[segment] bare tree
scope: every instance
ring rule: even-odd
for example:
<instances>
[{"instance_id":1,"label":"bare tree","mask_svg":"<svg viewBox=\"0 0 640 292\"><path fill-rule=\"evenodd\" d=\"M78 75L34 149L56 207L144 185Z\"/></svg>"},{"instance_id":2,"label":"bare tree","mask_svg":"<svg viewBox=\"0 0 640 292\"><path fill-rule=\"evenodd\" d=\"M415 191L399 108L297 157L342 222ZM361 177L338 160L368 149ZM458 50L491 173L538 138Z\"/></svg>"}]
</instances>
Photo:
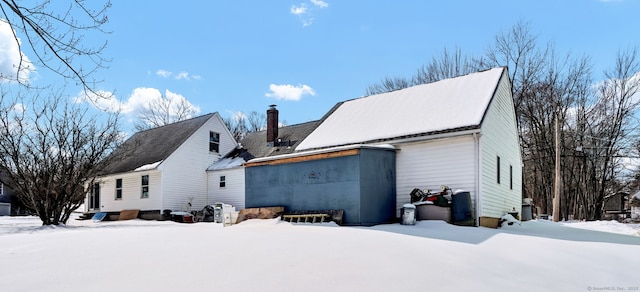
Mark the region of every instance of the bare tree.
<instances>
[{"instance_id":1,"label":"bare tree","mask_svg":"<svg viewBox=\"0 0 640 292\"><path fill-rule=\"evenodd\" d=\"M0 121L0 131L3 138L0 141L0 169L9 175L9 186L15 191L17 196L25 206L37 213L44 225L56 225L66 223L72 212L81 205L98 172L106 162L105 157L121 142L118 127L118 114L113 114L101 117L89 115L88 106L72 102L55 93L49 95L39 94L27 97L20 93L13 97L8 93L3 91L1 96Z\"/></svg>"},{"instance_id":2,"label":"bare tree","mask_svg":"<svg viewBox=\"0 0 640 292\"><path fill-rule=\"evenodd\" d=\"M386 77L379 82L369 86L366 90L365 94L366 96L389 92L406 88L411 86L412 84L410 80L406 78L402 77Z\"/></svg>"},{"instance_id":3,"label":"bare tree","mask_svg":"<svg viewBox=\"0 0 640 292\"><path fill-rule=\"evenodd\" d=\"M585 148L591 148L589 154L596 158L595 175L592 189L593 195L584 202L587 208L587 218L596 220L600 219L605 196L612 191L612 183L616 177L619 170L620 158L624 156L620 154L625 149L630 149L636 141L636 134L640 125L635 117L640 104L640 58L637 47L623 51L619 51L613 68L605 73L606 80L600 83L596 91L597 103L590 109L592 114L588 120L590 128L586 134L591 138Z\"/></svg>"},{"instance_id":4,"label":"bare tree","mask_svg":"<svg viewBox=\"0 0 640 292\"><path fill-rule=\"evenodd\" d=\"M640 122L635 116L640 98L640 67L637 47L620 53L613 69L606 74L606 80L594 85L590 57L574 57L569 53L559 58L550 42L541 46L529 23L520 21L511 28L497 34L494 42L487 50L484 56L473 58L465 57L458 48L452 53L445 48L442 55L433 58L430 63L419 68L417 73L410 79L402 78L388 78L367 88L367 94L380 93L457 76L496 66L508 66L511 81L524 165L523 178L523 196L532 198L544 213L551 214L554 191L555 165L559 162L561 171L560 217L594 220L600 219L605 195L614 193L627 185L621 175L628 149L637 144ZM554 121L556 117L561 121L560 161L555 161Z\"/></svg>"},{"instance_id":5,"label":"bare tree","mask_svg":"<svg viewBox=\"0 0 640 292\"><path fill-rule=\"evenodd\" d=\"M248 124L247 132L255 132L260 131L265 129L266 125L266 114L264 113L260 113L256 111L251 111L246 117Z\"/></svg>"},{"instance_id":6,"label":"bare tree","mask_svg":"<svg viewBox=\"0 0 640 292\"><path fill-rule=\"evenodd\" d=\"M85 35L92 31L104 32L101 27L108 21L106 11L112 5L108 1L103 4L97 4L80 0L72 0L66 1L66 9L57 12L52 8L53 4L49 0L31 1L0 0L0 21L6 22L13 29L14 39L20 51L28 47L35 58L36 64L52 71L67 79L75 80L90 92L95 93L93 89L97 80L91 78L92 74L97 70L105 67L106 60L101 54L106 45L106 41L102 43L88 42L84 40ZM15 80L26 85L26 80L21 79L20 75L23 70L31 70L29 62L25 60L24 56L20 54L18 64L15 64L17 75ZM4 78L15 79L8 76L0 76L0 81ZM55 5L65 7L65 5L57 1Z\"/></svg>"},{"instance_id":7,"label":"bare tree","mask_svg":"<svg viewBox=\"0 0 640 292\"><path fill-rule=\"evenodd\" d=\"M246 136L247 132L247 122L246 124L247 119L244 114L240 113L236 113L235 115L223 118L224 123L231 133L235 141L240 141Z\"/></svg>"},{"instance_id":8,"label":"bare tree","mask_svg":"<svg viewBox=\"0 0 640 292\"><path fill-rule=\"evenodd\" d=\"M260 131L265 129L266 119L266 114L255 111L251 111L248 115L241 112L234 113L233 115L223 118L223 121L232 134L235 139L239 142L245 137L247 133ZM283 123L287 123L284 120Z\"/></svg>"},{"instance_id":9,"label":"bare tree","mask_svg":"<svg viewBox=\"0 0 640 292\"><path fill-rule=\"evenodd\" d=\"M457 77L481 70L486 69L481 59L476 60L463 54L461 48L457 47L452 52L446 48L443 49L441 55L433 57L429 63L420 67L412 79L412 85L426 84L448 78Z\"/></svg>"},{"instance_id":10,"label":"bare tree","mask_svg":"<svg viewBox=\"0 0 640 292\"><path fill-rule=\"evenodd\" d=\"M386 77L379 82L369 86L366 90L365 95L371 95L398 90L417 85L435 82L443 79L456 77L488 68L484 63L484 59L474 59L463 54L460 48L456 47L452 52L446 48L443 49L442 54L438 56L434 56L428 64L421 66L411 78L397 77Z\"/></svg>"},{"instance_id":11,"label":"bare tree","mask_svg":"<svg viewBox=\"0 0 640 292\"><path fill-rule=\"evenodd\" d=\"M498 33L495 38L494 43L486 52L486 58L481 60L488 65L493 67L498 66L508 66L512 83L512 90L516 111L519 111L526 93L531 92L536 85L537 81L541 79L549 57L549 45L543 48L539 48L537 36L532 33L530 24L521 20L508 30Z\"/></svg>"},{"instance_id":12,"label":"bare tree","mask_svg":"<svg viewBox=\"0 0 640 292\"><path fill-rule=\"evenodd\" d=\"M138 116L138 121L134 124L135 130L140 131L169 124L188 119L194 116L199 110L183 97L179 95L173 97L163 96L159 98L153 99L149 105Z\"/></svg>"}]
</instances>

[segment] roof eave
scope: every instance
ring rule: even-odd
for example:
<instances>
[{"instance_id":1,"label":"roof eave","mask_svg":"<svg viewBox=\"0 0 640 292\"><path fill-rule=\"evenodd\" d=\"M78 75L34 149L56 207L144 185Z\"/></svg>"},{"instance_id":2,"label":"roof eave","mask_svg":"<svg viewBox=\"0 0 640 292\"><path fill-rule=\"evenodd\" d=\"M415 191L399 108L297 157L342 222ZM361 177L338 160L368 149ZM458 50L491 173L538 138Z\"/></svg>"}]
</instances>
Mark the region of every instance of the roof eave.
<instances>
[{"instance_id":1,"label":"roof eave","mask_svg":"<svg viewBox=\"0 0 640 292\"><path fill-rule=\"evenodd\" d=\"M334 145L322 147L305 149L296 149L296 151L306 151L330 148L331 147L340 147L348 145L363 144L397 144L421 141L438 139L452 137L468 135L475 133L480 133L481 129L480 125L475 125L471 126L468 126L450 129L441 130L415 134L392 137L344 144L342 145Z\"/></svg>"}]
</instances>

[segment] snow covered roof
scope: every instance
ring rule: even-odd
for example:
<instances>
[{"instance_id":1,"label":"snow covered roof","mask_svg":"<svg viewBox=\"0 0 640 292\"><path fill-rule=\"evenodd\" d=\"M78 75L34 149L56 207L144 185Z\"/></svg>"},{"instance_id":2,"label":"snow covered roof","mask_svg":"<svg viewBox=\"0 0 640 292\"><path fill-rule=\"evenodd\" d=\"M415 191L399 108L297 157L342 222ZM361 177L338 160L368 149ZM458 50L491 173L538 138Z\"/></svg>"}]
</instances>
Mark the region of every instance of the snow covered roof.
<instances>
[{"instance_id":1,"label":"snow covered roof","mask_svg":"<svg viewBox=\"0 0 640 292\"><path fill-rule=\"evenodd\" d=\"M207 171L221 170L226 169L230 169L242 166L246 161L245 160L242 156L237 156L235 157L226 157L221 159L217 161L208 168Z\"/></svg>"},{"instance_id":2,"label":"snow covered roof","mask_svg":"<svg viewBox=\"0 0 640 292\"><path fill-rule=\"evenodd\" d=\"M325 118L322 122L296 149L296 151L360 143L370 143L376 141L382 141L414 135L479 128L485 113L506 68L502 67L466 75L381 94L346 101L338 104Z\"/></svg>"},{"instance_id":3,"label":"snow covered roof","mask_svg":"<svg viewBox=\"0 0 640 292\"><path fill-rule=\"evenodd\" d=\"M216 114L211 113L205 115L182 121L146 130L138 132L132 136L106 158L110 161L101 172L101 175L107 175L111 174L153 169L159 166L161 162L167 158L197 130Z\"/></svg>"},{"instance_id":4,"label":"snow covered roof","mask_svg":"<svg viewBox=\"0 0 640 292\"><path fill-rule=\"evenodd\" d=\"M237 148L221 159L213 163L207 170L210 171L229 169L241 166L247 161L256 158L266 157L293 153L297 145L312 132L319 123L319 121L313 121L309 122L285 126L279 128L279 142L275 142L274 145L269 145L266 141L266 130L248 133L246 137L240 142L241 148Z\"/></svg>"}]
</instances>

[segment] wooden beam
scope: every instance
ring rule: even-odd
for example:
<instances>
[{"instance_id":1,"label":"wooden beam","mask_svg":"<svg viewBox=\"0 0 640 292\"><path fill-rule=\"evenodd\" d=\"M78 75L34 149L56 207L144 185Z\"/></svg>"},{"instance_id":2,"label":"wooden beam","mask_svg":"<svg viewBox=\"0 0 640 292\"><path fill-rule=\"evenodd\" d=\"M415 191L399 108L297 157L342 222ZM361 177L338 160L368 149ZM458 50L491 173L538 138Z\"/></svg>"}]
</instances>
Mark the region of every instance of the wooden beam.
<instances>
[{"instance_id":1,"label":"wooden beam","mask_svg":"<svg viewBox=\"0 0 640 292\"><path fill-rule=\"evenodd\" d=\"M345 150L333 152L315 154L300 156L289 157L278 159L265 161L251 162L245 164L245 167L261 166L266 165L275 165L292 163L308 161L318 160L332 158L343 157L347 156L358 155L361 149L348 149L350 150Z\"/></svg>"}]
</instances>

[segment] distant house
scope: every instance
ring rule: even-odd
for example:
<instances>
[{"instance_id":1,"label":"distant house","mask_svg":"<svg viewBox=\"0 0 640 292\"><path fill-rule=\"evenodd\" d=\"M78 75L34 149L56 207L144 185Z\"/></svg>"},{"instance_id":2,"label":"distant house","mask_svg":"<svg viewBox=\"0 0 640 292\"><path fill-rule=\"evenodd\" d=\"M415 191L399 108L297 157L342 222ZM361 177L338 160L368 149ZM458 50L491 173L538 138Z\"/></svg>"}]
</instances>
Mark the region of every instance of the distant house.
<instances>
[{"instance_id":1,"label":"distant house","mask_svg":"<svg viewBox=\"0 0 640 292\"><path fill-rule=\"evenodd\" d=\"M605 197L603 207L604 216L608 218L617 219L623 218L632 212L629 204L630 200L630 194L626 192L619 192Z\"/></svg>"},{"instance_id":2,"label":"distant house","mask_svg":"<svg viewBox=\"0 0 640 292\"><path fill-rule=\"evenodd\" d=\"M206 170L210 165L235 148L237 144L217 112L136 133L131 137L107 159L114 159L102 171L86 200L85 207L87 212L117 212L127 209L138 209L145 213L158 214L164 210L200 210L206 205L212 203L207 193L207 175Z\"/></svg>"},{"instance_id":3,"label":"distant house","mask_svg":"<svg viewBox=\"0 0 640 292\"><path fill-rule=\"evenodd\" d=\"M397 217L402 205L410 202L410 191L415 188L438 190L442 184L455 189L470 191L477 225L495 226L499 217L514 210L521 211L522 164L516 118L507 68L497 68L386 93L340 102L324 117L316 129L295 148L296 152L301 152L353 145L392 145L395 149L395 208ZM247 200L259 197L258 190L251 191L247 185ZM388 169L379 169L382 173ZM303 198L291 198L290 201Z\"/></svg>"},{"instance_id":4,"label":"distant house","mask_svg":"<svg viewBox=\"0 0 640 292\"><path fill-rule=\"evenodd\" d=\"M631 198L629 203L630 207L630 215L632 220L636 221L640 221L640 192L636 192Z\"/></svg>"},{"instance_id":5,"label":"distant house","mask_svg":"<svg viewBox=\"0 0 640 292\"><path fill-rule=\"evenodd\" d=\"M9 181L8 175L4 172L0 170L0 204L11 204L5 208L3 207L0 211L0 215L10 215L17 214L18 211L17 208L20 205L18 201L15 197L12 189L5 183ZM9 209L7 213L5 209ZM8 213L10 214L3 214Z\"/></svg>"},{"instance_id":6,"label":"distant house","mask_svg":"<svg viewBox=\"0 0 640 292\"><path fill-rule=\"evenodd\" d=\"M260 158L295 153L295 147L315 129L320 121L315 121L298 124L279 127L278 122L278 110L272 105L267 111L267 128L262 131L248 133L240 142L238 147L224 157L212 164L207 170L209 197L215 202L221 202L233 205L239 210L245 208L245 163L255 158Z\"/></svg>"}]
</instances>

